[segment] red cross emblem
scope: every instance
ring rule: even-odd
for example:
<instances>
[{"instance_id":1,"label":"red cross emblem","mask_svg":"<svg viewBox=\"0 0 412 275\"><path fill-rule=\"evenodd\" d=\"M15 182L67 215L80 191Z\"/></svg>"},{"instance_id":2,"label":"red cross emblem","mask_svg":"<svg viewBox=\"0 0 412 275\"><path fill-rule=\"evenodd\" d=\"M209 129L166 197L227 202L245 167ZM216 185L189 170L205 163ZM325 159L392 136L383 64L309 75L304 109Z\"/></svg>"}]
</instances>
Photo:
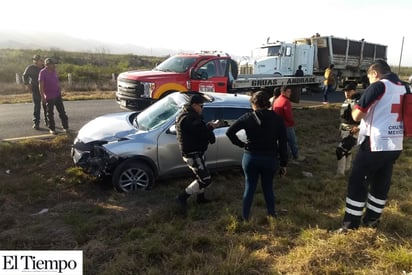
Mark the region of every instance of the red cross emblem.
<instances>
[{"instance_id":1,"label":"red cross emblem","mask_svg":"<svg viewBox=\"0 0 412 275\"><path fill-rule=\"evenodd\" d=\"M402 109L403 95L401 95L400 98L400 103L398 104L392 104L391 109L391 113L396 113L398 114L397 121L401 121L402 119L402 113L401 115Z\"/></svg>"}]
</instances>

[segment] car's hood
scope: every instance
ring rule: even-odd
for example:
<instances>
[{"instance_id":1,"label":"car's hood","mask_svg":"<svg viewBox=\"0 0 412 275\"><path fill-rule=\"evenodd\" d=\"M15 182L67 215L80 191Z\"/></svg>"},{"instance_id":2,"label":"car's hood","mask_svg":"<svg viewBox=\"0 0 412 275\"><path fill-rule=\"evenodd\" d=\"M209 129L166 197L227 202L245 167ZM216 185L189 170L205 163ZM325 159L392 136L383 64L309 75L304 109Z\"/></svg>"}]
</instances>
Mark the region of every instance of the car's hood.
<instances>
[{"instance_id":1,"label":"car's hood","mask_svg":"<svg viewBox=\"0 0 412 275\"><path fill-rule=\"evenodd\" d=\"M104 115L96 118L92 120L83 126L80 130L77 137L83 142L86 143L99 140L104 141L112 141L127 136L127 135L136 133L137 129L131 124L129 118L135 112L124 112L120 113L116 113Z\"/></svg>"}]
</instances>

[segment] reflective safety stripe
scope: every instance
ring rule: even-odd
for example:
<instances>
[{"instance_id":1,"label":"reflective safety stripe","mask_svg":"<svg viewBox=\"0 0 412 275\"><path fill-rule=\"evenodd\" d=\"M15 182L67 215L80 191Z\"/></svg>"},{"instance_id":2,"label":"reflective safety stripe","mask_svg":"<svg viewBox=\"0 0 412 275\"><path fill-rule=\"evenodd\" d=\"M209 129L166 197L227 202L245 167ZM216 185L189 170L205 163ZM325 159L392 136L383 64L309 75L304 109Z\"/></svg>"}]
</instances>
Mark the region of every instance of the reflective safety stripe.
<instances>
[{"instance_id":1,"label":"reflective safety stripe","mask_svg":"<svg viewBox=\"0 0 412 275\"><path fill-rule=\"evenodd\" d=\"M373 202L380 205L384 206L386 202L386 200L382 200L375 197L370 194L368 194L368 199Z\"/></svg>"},{"instance_id":2,"label":"reflective safety stripe","mask_svg":"<svg viewBox=\"0 0 412 275\"><path fill-rule=\"evenodd\" d=\"M361 216L363 215L363 211L361 210L354 210L347 207L346 206L345 211L346 213L356 216Z\"/></svg>"},{"instance_id":3,"label":"reflective safety stripe","mask_svg":"<svg viewBox=\"0 0 412 275\"><path fill-rule=\"evenodd\" d=\"M355 201L351 199L348 196L346 199L346 203L352 205L356 207L363 207L365 206L365 202L363 202Z\"/></svg>"},{"instance_id":4,"label":"reflective safety stripe","mask_svg":"<svg viewBox=\"0 0 412 275\"><path fill-rule=\"evenodd\" d=\"M200 189L199 182L196 180L194 180L185 190L186 193L190 195L200 193Z\"/></svg>"},{"instance_id":5,"label":"reflective safety stripe","mask_svg":"<svg viewBox=\"0 0 412 275\"><path fill-rule=\"evenodd\" d=\"M383 207L381 208L376 207L368 203L367 206L367 208L377 213L382 213L383 211Z\"/></svg>"}]
</instances>

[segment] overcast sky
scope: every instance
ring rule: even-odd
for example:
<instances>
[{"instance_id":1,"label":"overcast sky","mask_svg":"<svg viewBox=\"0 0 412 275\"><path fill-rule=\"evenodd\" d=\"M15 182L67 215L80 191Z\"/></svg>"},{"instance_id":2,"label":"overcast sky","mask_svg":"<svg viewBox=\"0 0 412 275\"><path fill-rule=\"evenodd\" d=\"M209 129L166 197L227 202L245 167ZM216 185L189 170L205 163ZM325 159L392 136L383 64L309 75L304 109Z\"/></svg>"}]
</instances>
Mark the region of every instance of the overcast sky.
<instances>
[{"instance_id":1,"label":"overcast sky","mask_svg":"<svg viewBox=\"0 0 412 275\"><path fill-rule=\"evenodd\" d=\"M411 20L412 0L301 0L288 1L266 0L242 0L238 1L212 0L195 1L191 0L102 0L98 1L80 0L63 1L51 0L7 0L1 2L0 29L26 31L30 32L43 31L57 32L81 38L89 38L106 42L129 43L147 47L160 48L202 50L219 50L235 55L250 55L253 48L259 47L269 36L272 40L291 41L295 38L309 37L316 33L357 40L364 39L369 42L388 45L388 60L391 65L397 67L399 63L403 37L404 41L402 60L402 66L412 66L412 47Z\"/></svg>"}]
</instances>

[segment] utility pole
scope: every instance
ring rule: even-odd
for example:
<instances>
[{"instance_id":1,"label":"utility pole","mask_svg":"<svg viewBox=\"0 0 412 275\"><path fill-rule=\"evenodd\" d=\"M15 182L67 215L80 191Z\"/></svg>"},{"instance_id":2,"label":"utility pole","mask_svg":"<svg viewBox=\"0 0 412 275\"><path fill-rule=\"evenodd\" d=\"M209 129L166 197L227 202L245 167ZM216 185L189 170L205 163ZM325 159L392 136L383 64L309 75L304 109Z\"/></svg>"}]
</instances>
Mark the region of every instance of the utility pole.
<instances>
[{"instance_id":1,"label":"utility pole","mask_svg":"<svg viewBox=\"0 0 412 275\"><path fill-rule=\"evenodd\" d=\"M400 70L402 57L403 49L404 42L404 38L403 36L402 41L400 56L398 70L398 75L400 74Z\"/></svg>"}]
</instances>

